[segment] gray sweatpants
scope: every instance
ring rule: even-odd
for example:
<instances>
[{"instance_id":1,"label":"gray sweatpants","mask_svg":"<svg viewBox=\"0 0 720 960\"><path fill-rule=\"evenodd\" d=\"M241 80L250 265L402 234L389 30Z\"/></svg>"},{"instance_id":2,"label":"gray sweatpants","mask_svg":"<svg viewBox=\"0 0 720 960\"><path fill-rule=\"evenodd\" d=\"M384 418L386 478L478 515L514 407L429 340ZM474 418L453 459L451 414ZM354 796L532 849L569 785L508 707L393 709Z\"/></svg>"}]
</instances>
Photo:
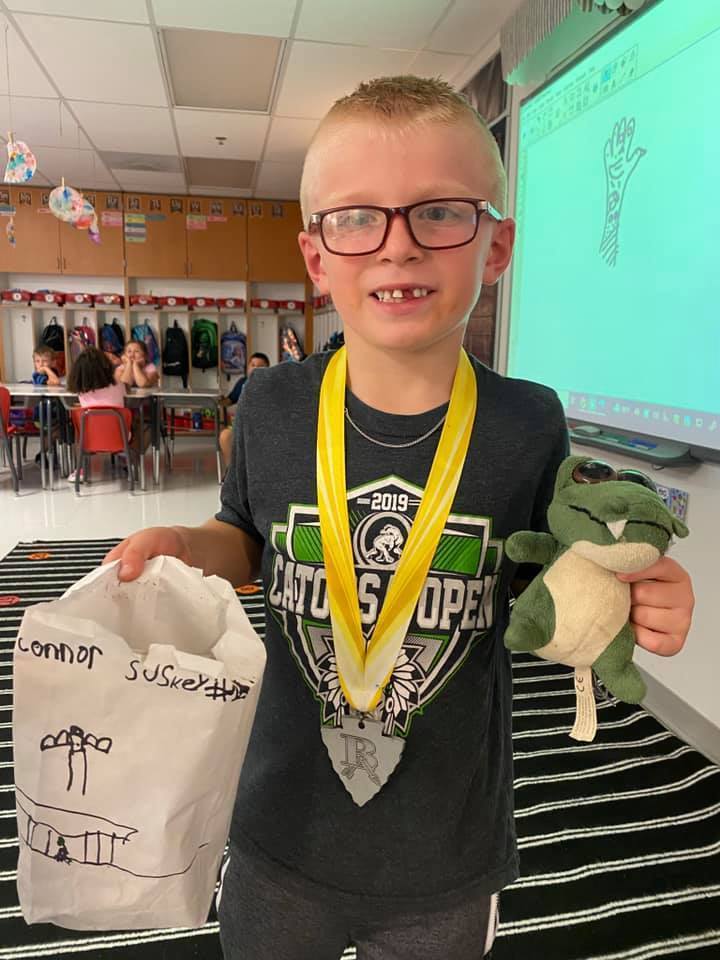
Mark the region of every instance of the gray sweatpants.
<instances>
[{"instance_id":1,"label":"gray sweatpants","mask_svg":"<svg viewBox=\"0 0 720 960\"><path fill-rule=\"evenodd\" d=\"M478 895L441 911L409 909L393 911L368 905L370 901L329 891L301 879L269 861L257 859L231 846L230 857L226 862L218 902L221 942L225 960L338 960L350 943L356 946L358 960L477 960L488 955L494 941L498 921L497 896Z\"/></svg>"}]
</instances>

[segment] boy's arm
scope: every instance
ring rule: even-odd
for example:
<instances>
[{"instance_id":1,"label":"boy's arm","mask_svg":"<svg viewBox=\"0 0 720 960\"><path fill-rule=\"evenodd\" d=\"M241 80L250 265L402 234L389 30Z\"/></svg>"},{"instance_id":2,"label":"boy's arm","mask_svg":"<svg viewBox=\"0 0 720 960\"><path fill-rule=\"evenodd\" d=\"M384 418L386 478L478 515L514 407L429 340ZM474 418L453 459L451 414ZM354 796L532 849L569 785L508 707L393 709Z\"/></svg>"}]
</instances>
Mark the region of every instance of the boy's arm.
<instances>
[{"instance_id":1,"label":"boy's arm","mask_svg":"<svg viewBox=\"0 0 720 960\"><path fill-rule=\"evenodd\" d=\"M259 574L262 545L238 526L213 519L198 527L155 527L133 534L106 555L103 564L122 559L118 579L131 580L139 576L146 562L156 556L166 555L176 557L191 566L201 568L205 575L219 575L236 587L255 580Z\"/></svg>"},{"instance_id":2,"label":"boy's arm","mask_svg":"<svg viewBox=\"0 0 720 960\"><path fill-rule=\"evenodd\" d=\"M148 559L160 555L174 556L190 565L201 568L206 575L216 574L223 577L236 587L253 581L259 574L264 539L255 526L248 490L247 466L243 433L243 418L237 418L233 437L234 453L221 490L221 509L217 517L198 527L157 527L135 533L108 554L104 562L109 562L121 557L123 561L119 573L120 579L127 580L137 577Z\"/></svg>"},{"instance_id":3,"label":"boy's arm","mask_svg":"<svg viewBox=\"0 0 720 960\"><path fill-rule=\"evenodd\" d=\"M47 366L42 368L47 376L47 381L48 385L56 386L61 384L60 378L54 370Z\"/></svg>"}]
</instances>

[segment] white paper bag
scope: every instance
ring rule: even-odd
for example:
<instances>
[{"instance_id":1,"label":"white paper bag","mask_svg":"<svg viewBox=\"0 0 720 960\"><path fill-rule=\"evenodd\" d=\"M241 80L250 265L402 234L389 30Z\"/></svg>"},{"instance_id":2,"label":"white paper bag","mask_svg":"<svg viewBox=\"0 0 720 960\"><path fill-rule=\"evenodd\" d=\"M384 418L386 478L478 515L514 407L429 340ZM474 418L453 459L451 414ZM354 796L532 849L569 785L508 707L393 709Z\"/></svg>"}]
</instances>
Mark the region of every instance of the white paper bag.
<instances>
[{"instance_id":1,"label":"white paper bag","mask_svg":"<svg viewBox=\"0 0 720 960\"><path fill-rule=\"evenodd\" d=\"M173 558L159 557L148 563L138 581L119 583L116 564L99 568L73 586L60 600L33 606L24 615L14 654L14 744L19 847L18 890L26 922L50 922L73 929L134 929L202 925L207 917L228 832L237 786L257 703L266 654L230 584L217 577L206 577Z\"/></svg>"}]
</instances>

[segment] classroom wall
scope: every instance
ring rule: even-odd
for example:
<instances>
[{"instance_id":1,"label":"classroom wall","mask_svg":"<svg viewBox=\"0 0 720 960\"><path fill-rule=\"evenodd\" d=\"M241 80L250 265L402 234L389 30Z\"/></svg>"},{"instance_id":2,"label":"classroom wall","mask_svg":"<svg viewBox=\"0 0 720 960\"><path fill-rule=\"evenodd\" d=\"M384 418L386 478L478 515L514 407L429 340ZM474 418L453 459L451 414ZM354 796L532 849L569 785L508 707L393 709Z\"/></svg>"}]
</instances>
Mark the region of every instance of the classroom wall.
<instances>
[{"instance_id":1,"label":"classroom wall","mask_svg":"<svg viewBox=\"0 0 720 960\"><path fill-rule=\"evenodd\" d=\"M720 674L720 630L718 626L717 600L720 596L720 566L717 555L720 539L720 464L700 464L692 467L666 468L654 475L662 485L680 487L690 494L687 520L691 536L673 546L671 555L687 569L692 576L696 598L696 607L692 629L684 651L675 657L663 658L638 650L636 661L649 680L649 695L645 704L660 720L720 763L720 699L717 688L717 679ZM508 213L513 214L516 171L518 118L520 101L536 88L514 86L510 92L508 184L510 201ZM497 369L505 373L510 315L511 266L500 284L500 303L495 362ZM652 467L636 459L623 456L622 462L608 451L576 446L574 452L598 455L616 465L634 466L652 474Z\"/></svg>"},{"instance_id":2,"label":"classroom wall","mask_svg":"<svg viewBox=\"0 0 720 960\"><path fill-rule=\"evenodd\" d=\"M674 544L668 554L687 569L693 580L696 602L693 625L684 650L675 657L663 658L638 649L635 663L662 687L653 684L646 706L663 721L720 762L720 698L718 694L718 678L720 674L720 630L718 626L718 598L720 594L720 565L717 558L720 541L720 464L702 464L692 467L665 468L656 472L644 461L587 446L574 446L573 453L597 455L616 466L633 466L647 473L663 485L682 488L690 493L687 522L691 536ZM681 704L685 704L708 723L700 724ZM675 695L682 703L677 703L667 693Z\"/></svg>"}]
</instances>

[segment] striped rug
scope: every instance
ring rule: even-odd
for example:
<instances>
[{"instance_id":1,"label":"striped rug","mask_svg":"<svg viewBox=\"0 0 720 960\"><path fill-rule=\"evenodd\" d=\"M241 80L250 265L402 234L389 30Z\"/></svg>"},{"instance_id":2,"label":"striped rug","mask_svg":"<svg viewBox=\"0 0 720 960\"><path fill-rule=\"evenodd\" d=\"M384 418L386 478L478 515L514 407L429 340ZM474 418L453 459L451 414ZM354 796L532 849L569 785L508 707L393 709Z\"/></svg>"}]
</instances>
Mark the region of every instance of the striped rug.
<instances>
[{"instance_id":1,"label":"striped rug","mask_svg":"<svg viewBox=\"0 0 720 960\"><path fill-rule=\"evenodd\" d=\"M649 960L656 957L686 957L690 960L720 959L720 768L670 733L642 709L610 700L600 703L598 739L590 745L576 744L567 737L575 709L570 670L522 655L515 660L514 728L516 808L523 877L502 895L502 920L492 960ZM0 960L81 954L89 960L222 960L214 915L200 931L169 930L111 934L74 933L47 925L26 926L20 914L15 887L17 840L12 789L11 690L12 645L24 611L31 603L55 598L98 563L116 541L54 542L21 543L0 564ZM240 597L261 636L265 625L260 594ZM342 960L355 958L350 948Z\"/></svg>"}]
</instances>

